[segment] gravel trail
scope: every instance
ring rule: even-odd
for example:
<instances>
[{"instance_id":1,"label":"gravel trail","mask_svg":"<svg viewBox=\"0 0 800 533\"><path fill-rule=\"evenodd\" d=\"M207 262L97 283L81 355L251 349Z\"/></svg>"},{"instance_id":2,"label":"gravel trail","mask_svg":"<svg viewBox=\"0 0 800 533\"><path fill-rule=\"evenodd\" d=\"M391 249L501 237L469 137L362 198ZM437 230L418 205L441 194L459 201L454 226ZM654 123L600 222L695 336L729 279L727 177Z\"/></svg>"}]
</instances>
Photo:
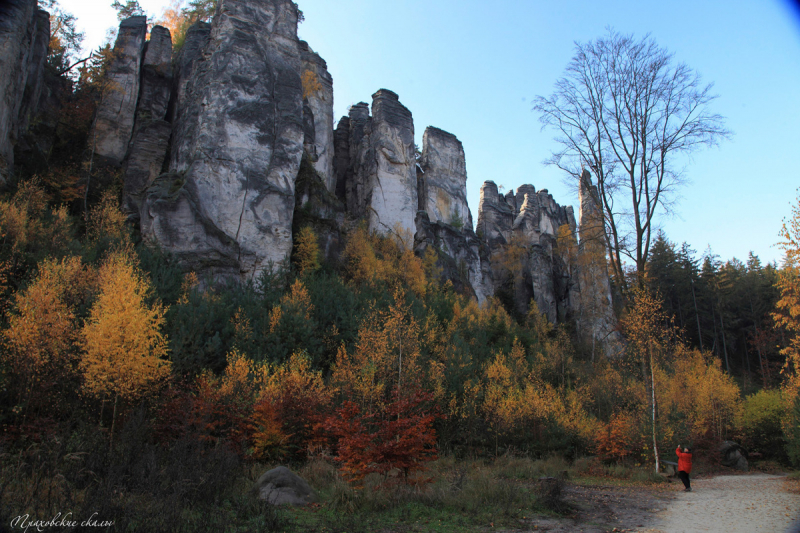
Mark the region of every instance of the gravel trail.
<instances>
[{"instance_id":1,"label":"gravel trail","mask_svg":"<svg viewBox=\"0 0 800 533\"><path fill-rule=\"evenodd\" d=\"M800 495L789 491L785 476L762 474L728 475L704 479L692 480L693 492L687 493L680 492L666 509L656 514L646 531L654 533L693 533L698 532L753 533L758 532L773 533L800 532Z\"/></svg>"}]
</instances>

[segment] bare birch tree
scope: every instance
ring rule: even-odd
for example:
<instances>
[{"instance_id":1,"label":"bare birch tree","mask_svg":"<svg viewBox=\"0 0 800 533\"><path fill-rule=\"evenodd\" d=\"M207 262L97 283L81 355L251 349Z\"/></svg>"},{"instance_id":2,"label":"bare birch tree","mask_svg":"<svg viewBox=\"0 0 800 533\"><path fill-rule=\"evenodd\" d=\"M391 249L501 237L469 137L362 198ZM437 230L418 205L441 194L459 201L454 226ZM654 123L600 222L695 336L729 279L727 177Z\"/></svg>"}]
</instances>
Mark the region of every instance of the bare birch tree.
<instances>
[{"instance_id":1,"label":"bare birch tree","mask_svg":"<svg viewBox=\"0 0 800 533\"><path fill-rule=\"evenodd\" d=\"M622 262L626 257L634 261L639 278L644 275L656 214L669 212L677 190L684 181L681 155L689 154L698 147L714 145L731 134L724 126L724 117L709 111L708 106L717 96L711 93L713 84L702 85L700 75L683 63L675 63L673 54L658 46L649 35L637 40L609 29L606 36L588 43L576 43L575 54L551 97L536 96L534 108L544 126L556 129L558 148L547 161L567 172L579 187L583 168L590 170L597 180L599 208L603 213L607 248L615 277L624 285Z\"/></svg>"}]
</instances>

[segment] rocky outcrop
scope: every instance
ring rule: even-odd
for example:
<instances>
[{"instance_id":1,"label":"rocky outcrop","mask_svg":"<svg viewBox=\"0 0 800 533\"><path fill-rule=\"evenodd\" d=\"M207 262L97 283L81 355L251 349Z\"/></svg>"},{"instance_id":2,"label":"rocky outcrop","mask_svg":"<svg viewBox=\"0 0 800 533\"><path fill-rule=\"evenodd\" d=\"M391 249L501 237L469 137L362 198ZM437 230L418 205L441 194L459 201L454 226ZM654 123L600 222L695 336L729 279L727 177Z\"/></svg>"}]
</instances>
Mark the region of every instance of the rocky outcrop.
<instances>
[{"instance_id":1,"label":"rocky outcrop","mask_svg":"<svg viewBox=\"0 0 800 533\"><path fill-rule=\"evenodd\" d=\"M605 346L607 352L618 352L621 348L622 336L616 329L616 319L613 309L611 289L606 258L604 219L599 206L599 200L596 187L592 185L590 172L583 170L580 183L580 221L579 230L580 242L577 256L576 275L580 289L579 298L573 298L572 313L575 318L578 330L584 338L584 342L591 344L593 355L596 344L600 343Z\"/></svg>"},{"instance_id":2,"label":"rocky outcrop","mask_svg":"<svg viewBox=\"0 0 800 533\"><path fill-rule=\"evenodd\" d=\"M113 58L108 66L107 85L97 109L95 122L91 140L95 156L106 164L120 165L127 154L133 131L140 90L140 74L147 30L147 22L145 16L134 16L121 22L113 51Z\"/></svg>"},{"instance_id":3,"label":"rocky outcrop","mask_svg":"<svg viewBox=\"0 0 800 533\"><path fill-rule=\"evenodd\" d=\"M483 303L493 292L488 292L483 280L483 273L480 254L481 244L480 240L471 228L458 227L439 221L431 222L426 211L418 211L416 220L415 251L418 255L423 255L428 247L432 247L437 253L438 257L437 266L442 269L442 279L450 280L456 290L464 294L469 294L476 298L479 303Z\"/></svg>"},{"instance_id":4,"label":"rocky outcrop","mask_svg":"<svg viewBox=\"0 0 800 533\"><path fill-rule=\"evenodd\" d=\"M319 501L317 495L307 482L286 467L279 466L263 474L255 483L252 490L260 499L268 502L272 505L305 505Z\"/></svg>"},{"instance_id":5,"label":"rocky outcrop","mask_svg":"<svg viewBox=\"0 0 800 533\"><path fill-rule=\"evenodd\" d=\"M138 220L141 207L148 187L153 184L157 177L161 174L171 133L171 125L163 120L152 120L139 125L128 156L126 165L123 189L122 210L131 220Z\"/></svg>"},{"instance_id":6,"label":"rocky outcrop","mask_svg":"<svg viewBox=\"0 0 800 533\"><path fill-rule=\"evenodd\" d=\"M367 218L370 231L397 235L411 247L413 236L416 232L415 219L418 208L418 200L413 119L410 111L400 103L397 94L384 88L373 94L372 113L370 117L368 105L362 102L351 107L348 120L340 123L337 129L336 157L337 163L337 191L343 191L348 214L353 218ZM346 144L344 141L344 124L350 129ZM345 148L347 153L348 165L343 162Z\"/></svg>"},{"instance_id":7,"label":"rocky outcrop","mask_svg":"<svg viewBox=\"0 0 800 533\"><path fill-rule=\"evenodd\" d=\"M419 209L427 212L431 222L441 221L456 227L473 227L472 216L466 199L466 164L463 146L456 136L437 128L427 127L423 135L422 152L420 161L419 192Z\"/></svg>"},{"instance_id":8,"label":"rocky outcrop","mask_svg":"<svg viewBox=\"0 0 800 533\"><path fill-rule=\"evenodd\" d=\"M304 147L315 169L326 185L327 189L331 194L335 194L336 186L336 176L333 169L334 161L333 106L333 82L325 61L309 47L305 41L299 41L302 64L302 73L301 78L303 86L304 110Z\"/></svg>"},{"instance_id":9,"label":"rocky outcrop","mask_svg":"<svg viewBox=\"0 0 800 533\"><path fill-rule=\"evenodd\" d=\"M0 3L0 133L0 186L4 186L13 171L14 161L14 147L19 137L27 128L31 114L35 109L41 93L43 65L49 38L49 15L45 12L36 9L37 5L36 0L8 0Z\"/></svg>"},{"instance_id":10,"label":"rocky outcrop","mask_svg":"<svg viewBox=\"0 0 800 533\"><path fill-rule=\"evenodd\" d=\"M154 26L150 33L150 39L146 44L141 75L141 88L136 111L136 119L137 125L150 120L162 120L166 118L172 83L172 41L170 31L162 26Z\"/></svg>"},{"instance_id":11,"label":"rocky outcrop","mask_svg":"<svg viewBox=\"0 0 800 533\"><path fill-rule=\"evenodd\" d=\"M126 164L123 191L123 211L133 219L138 219L145 190L161 172L168 146L172 126L166 121L172 85L172 43L169 29L156 25L151 31L149 40L145 47L135 125Z\"/></svg>"},{"instance_id":12,"label":"rocky outcrop","mask_svg":"<svg viewBox=\"0 0 800 533\"><path fill-rule=\"evenodd\" d=\"M209 42L211 35L211 24L204 22L197 22L188 29L182 46L175 60L173 90L169 122L176 122L178 110L186 106L186 88L191 79L196 66Z\"/></svg>"},{"instance_id":13,"label":"rocky outcrop","mask_svg":"<svg viewBox=\"0 0 800 533\"><path fill-rule=\"evenodd\" d=\"M484 284L493 286L493 294L503 295L519 314L527 313L529 302L533 299L542 313L553 323L565 319L569 309L569 301L572 282L567 264L558 249L559 228L574 235L576 227L572 208L559 206L545 188L537 193L532 185L521 185L515 193L510 191L502 196L493 182L485 182L481 191L481 201L479 209L478 231L486 246L484 271Z\"/></svg>"},{"instance_id":14,"label":"rocky outcrop","mask_svg":"<svg viewBox=\"0 0 800 533\"><path fill-rule=\"evenodd\" d=\"M295 201L295 181L300 167L304 140L300 50L297 38L297 6L289 0L265 0L257 3L244 0L220 0L208 43L191 65L191 74L184 86L179 100L171 147L170 173L160 177L149 190L140 216L143 235L177 256L187 267L217 277L253 278L272 264L279 264L288 257L292 246L292 224Z\"/></svg>"}]
</instances>

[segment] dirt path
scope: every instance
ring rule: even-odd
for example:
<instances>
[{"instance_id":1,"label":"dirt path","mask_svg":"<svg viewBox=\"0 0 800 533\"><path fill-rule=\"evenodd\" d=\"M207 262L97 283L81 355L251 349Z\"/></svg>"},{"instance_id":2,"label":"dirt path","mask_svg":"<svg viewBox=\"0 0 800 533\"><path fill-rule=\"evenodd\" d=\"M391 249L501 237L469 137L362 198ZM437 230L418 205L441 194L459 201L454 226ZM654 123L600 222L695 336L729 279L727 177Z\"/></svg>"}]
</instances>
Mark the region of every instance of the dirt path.
<instances>
[{"instance_id":1,"label":"dirt path","mask_svg":"<svg viewBox=\"0 0 800 533\"><path fill-rule=\"evenodd\" d=\"M800 519L800 494L789 491L788 483L784 476L764 474L728 475L692 481L693 493L678 492L674 499L666 505L666 509L656 513L643 530L652 533L683 533L706 532L742 533L765 532L774 533L797 532Z\"/></svg>"}]
</instances>

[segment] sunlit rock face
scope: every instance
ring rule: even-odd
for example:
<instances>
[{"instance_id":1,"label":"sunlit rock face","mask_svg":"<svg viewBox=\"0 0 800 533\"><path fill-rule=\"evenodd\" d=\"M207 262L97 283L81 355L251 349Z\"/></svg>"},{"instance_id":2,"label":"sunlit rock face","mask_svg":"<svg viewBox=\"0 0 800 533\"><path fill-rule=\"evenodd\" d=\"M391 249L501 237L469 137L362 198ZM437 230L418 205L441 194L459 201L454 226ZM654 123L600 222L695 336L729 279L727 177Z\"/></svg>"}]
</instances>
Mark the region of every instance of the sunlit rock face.
<instances>
[{"instance_id":1,"label":"sunlit rock face","mask_svg":"<svg viewBox=\"0 0 800 533\"><path fill-rule=\"evenodd\" d=\"M473 227L472 216L466 199L466 164L463 146L456 136L435 127L427 127L423 135L419 182L420 210L426 211L432 223L440 221L458 227Z\"/></svg>"},{"instance_id":2,"label":"sunlit rock face","mask_svg":"<svg viewBox=\"0 0 800 533\"><path fill-rule=\"evenodd\" d=\"M372 117L366 103L359 103L351 107L348 119L340 121L336 134L337 188L351 217L367 219L369 230L379 233L396 235L404 241L410 249L413 245L413 237L416 231L415 219L418 208L417 176L414 143L414 127L411 112L399 102L397 94L384 88L373 94ZM345 135L345 127L350 135Z\"/></svg>"},{"instance_id":3,"label":"sunlit rock face","mask_svg":"<svg viewBox=\"0 0 800 533\"><path fill-rule=\"evenodd\" d=\"M336 186L336 177L333 170L334 162L333 103L334 98L332 77L328 71L326 62L303 41L300 41L302 68L301 78L303 87L304 107L304 147L315 169L325 184L329 193L334 194Z\"/></svg>"},{"instance_id":4,"label":"sunlit rock face","mask_svg":"<svg viewBox=\"0 0 800 533\"><path fill-rule=\"evenodd\" d=\"M289 0L221 0L203 53L191 65L191 74L180 91L171 147L170 173L159 178L149 190L141 215L142 234L179 257L187 266L215 277L255 278L263 270L286 259L291 251L295 185L303 151L303 93L301 79L301 55L297 37L297 6Z\"/></svg>"},{"instance_id":5,"label":"sunlit rock face","mask_svg":"<svg viewBox=\"0 0 800 533\"><path fill-rule=\"evenodd\" d=\"M36 0L5 0L0 5L0 186L4 186L13 171L14 163L14 148L19 138L27 129L31 115L36 109L42 88L42 75L49 37L49 15L45 12L37 9Z\"/></svg>"},{"instance_id":6,"label":"sunlit rock face","mask_svg":"<svg viewBox=\"0 0 800 533\"><path fill-rule=\"evenodd\" d=\"M168 147L171 130L171 125L166 121L172 86L172 43L169 29L156 25L150 32L150 39L146 45L140 83L140 94L136 111L134 130L126 163L123 189L122 210L133 219L138 219L142 201L146 188L152 184L161 171Z\"/></svg>"},{"instance_id":7,"label":"sunlit rock face","mask_svg":"<svg viewBox=\"0 0 800 533\"><path fill-rule=\"evenodd\" d=\"M100 161L113 165L120 165L127 154L133 131L136 115L136 109L140 91L141 71L147 28L147 21L145 16L135 16L124 20L120 25L113 52L113 58L108 67L106 89L98 106L93 133L90 140L94 154Z\"/></svg>"}]
</instances>

